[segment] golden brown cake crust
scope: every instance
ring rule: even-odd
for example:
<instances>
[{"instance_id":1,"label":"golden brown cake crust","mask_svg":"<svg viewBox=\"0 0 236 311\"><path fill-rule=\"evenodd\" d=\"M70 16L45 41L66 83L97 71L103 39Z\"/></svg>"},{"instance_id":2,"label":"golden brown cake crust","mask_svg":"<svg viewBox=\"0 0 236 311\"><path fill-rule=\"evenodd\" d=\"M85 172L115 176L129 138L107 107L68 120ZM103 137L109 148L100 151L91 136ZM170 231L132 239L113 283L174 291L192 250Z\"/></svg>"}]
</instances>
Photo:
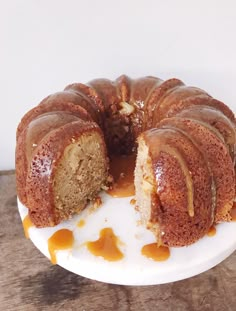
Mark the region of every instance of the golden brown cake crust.
<instances>
[{"instance_id":1,"label":"golden brown cake crust","mask_svg":"<svg viewBox=\"0 0 236 311\"><path fill-rule=\"evenodd\" d=\"M79 117L71 113L63 111L54 111L46 113L40 115L34 119L26 126L21 134L20 134L16 148L16 180L17 192L20 200L23 204L27 205L27 197L25 191L26 185L26 181L28 169L31 162L33 152L43 138L45 136L51 131L56 129L62 126L67 123L81 120Z\"/></svg>"},{"instance_id":2,"label":"golden brown cake crust","mask_svg":"<svg viewBox=\"0 0 236 311\"><path fill-rule=\"evenodd\" d=\"M227 146L232 160L234 164L235 161L235 143L236 139L235 132L235 126L233 122L220 110L216 109L216 107L200 105L194 105L180 111L181 112L175 115L182 118L189 118L195 120L201 121L211 126L212 131L214 128L216 134Z\"/></svg>"},{"instance_id":3,"label":"golden brown cake crust","mask_svg":"<svg viewBox=\"0 0 236 311\"><path fill-rule=\"evenodd\" d=\"M144 130L147 129L153 128L153 124L155 124L155 127L158 122L159 122L159 118L157 114L156 115L156 111L161 102L161 100L171 92L173 92L176 88L181 86L185 84L181 80L177 79L173 78L175 79L170 79L165 81L161 81L161 83L158 83L157 87L152 90L149 95L145 104L145 110L144 121L146 126L145 126Z\"/></svg>"},{"instance_id":4,"label":"golden brown cake crust","mask_svg":"<svg viewBox=\"0 0 236 311\"><path fill-rule=\"evenodd\" d=\"M229 119L234 123L235 123L235 118L233 112L223 103L211 97L204 92L197 95L193 95L186 98L181 99L172 106L170 106L168 110L165 113L165 118L169 118L175 116L180 112L189 108L189 107L196 106L206 106L214 108L221 112Z\"/></svg>"},{"instance_id":5,"label":"golden brown cake crust","mask_svg":"<svg viewBox=\"0 0 236 311\"><path fill-rule=\"evenodd\" d=\"M216 203L215 222L227 221L231 219L230 213L235 195L235 175L233 162L227 149L223 141L219 139L211 129L210 125L201 123L196 120L186 118L174 117L163 120L160 124L160 128L167 128L180 129L188 135L202 153L209 165L216 187Z\"/></svg>"},{"instance_id":6,"label":"golden brown cake crust","mask_svg":"<svg viewBox=\"0 0 236 311\"><path fill-rule=\"evenodd\" d=\"M162 244L172 246L181 246L190 244L194 242L204 235L213 222L214 218L214 211L215 207L212 198L214 194L214 185L210 175L208 167L202 154L197 148L185 135L178 131L168 129L155 129L148 131L143 134L143 138L149 149L149 154L151 159L157 190L153 195L152 210L150 222L154 225L157 222L160 228ZM185 175L191 172L189 176Z\"/></svg>"},{"instance_id":7,"label":"golden brown cake crust","mask_svg":"<svg viewBox=\"0 0 236 311\"><path fill-rule=\"evenodd\" d=\"M19 136L24 129L31 121L40 115L44 113L55 111L61 111L70 112L78 116L83 120L92 120L92 118L88 112L82 107L80 105L80 98L73 96L74 102L72 101L72 97L70 93L68 91L67 93L63 92L58 92L47 97L37 106L28 111L24 116L18 126L16 138L18 139Z\"/></svg>"},{"instance_id":8,"label":"golden brown cake crust","mask_svg":"<svg viewBox=\"0 0 236 311\"><path fill-rule=\"evenodd\" d=\"M130 99L129 98L130 104L134 106L134 111L131 115L131 121L133 134L135 139L147 128L146 122L145 115L146 102L148 102L148 98L151 93L160 85L162 84L163 80L153 77L143 77L145 78L141 78L133 80L131 84Z\"/></svg>"}]
</instances>

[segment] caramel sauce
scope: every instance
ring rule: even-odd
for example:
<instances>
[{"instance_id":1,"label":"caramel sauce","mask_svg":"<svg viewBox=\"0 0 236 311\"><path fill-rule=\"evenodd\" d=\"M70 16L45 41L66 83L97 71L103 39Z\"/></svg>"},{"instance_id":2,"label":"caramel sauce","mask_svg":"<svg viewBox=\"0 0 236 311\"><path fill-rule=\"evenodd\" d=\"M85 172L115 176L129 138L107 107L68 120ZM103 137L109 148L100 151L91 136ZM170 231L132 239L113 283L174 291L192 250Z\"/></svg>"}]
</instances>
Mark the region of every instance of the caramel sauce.
<instances>
[{"instance_id":1,"label":"caramel sauce","mask_svg":"<svg viewBox=\"0 0 236 311\"><path fill-rule=\"evenodd\" d=\"M26 215L23 221L23 225L25 237L28 239L29 237L29 229L32 227L34 227L34 225L31 220L29 216L30 215Z\"/></svg>"},{"instance_id":2,"label":"caramel sauce","mask_svg":"<svg viewBox=\"0 0 236 311\"><path fill-rule=\"evenodd\" d=\"M167 260L170 256L170 251L168 247L162 246L158 246L157 243L153 243L145 245L144 245L141 250L142 255L154 260L155 261L163 261Z\"/></svg>"},{"instance_id":3,"label":"caramel sauce","mask_svg":"<svg viewBox=\"0 0 236 311\"><path fill-rule=\"evenodd\" d=\"M116 261L121 260L124 256L122 252L118 248L117 244L119 241L117 236L116 236L111 228L105 228L100 231L99 239L95 241L90 241L86 243L88 250L94 255L103 257L105 260L110 261Z\"/></svg>"},{"instance_id":4,"label":"caramel sauce","mask_svg":"<svg viewBox=\"0 0 236 311\"><path fill-rule=\"evenodd\" d=\"M114 180L113 188L108 190L107 189L107 193L113 197L126 197L133 196L135 193L134 182L134 176L135 162L136 156L137 155L134 154L127 156L115 156L111 158L110 163L110 174L113 176Z\"/></svg>"},{"instance_id":5,"label":"caramel sauce","mask_svg":"<svg viewBox=\"0 0 236 311\"><path fill-rule=\"evenodd\" d=\"M211 237L215 235L216 234L216 230L215 226L211 226L207 234L207 236Z\"/></svg>"},{"instance_id":6,"label":"caramel sauce","mask_svg":"<svg viewBox=\"0 0 236 311\"><path fill-rule=\"evenodd\" d=\"M77 225L77 227L82 228L80 227L84 227L85 223L85 220L84 219L80 219L80 220Z\"/></svg>"},{"instance_id":7,"label":"caramel sauce","mask_svg":"<svg viewBox=\"0 0 236 311\"><path fill-rule=\"evenodd\" d=\"M232 221L236 221L236 203L235 201L231 210L231 213Z\"/></svg>"},{"instance_id":8,"label":"caramel sauce","mask_svg":"<svg viewBox=\"0 0 236 311\"><path fill-rule=\"evenodd\" d=\"M56 251L68 249L71 249L73 245L74 241L73 231L66 229L62 229L57 231L48 239L48 248L51 259L52 264L56 264L57 263L56 256Z\"/></svg>"}]
</instances>

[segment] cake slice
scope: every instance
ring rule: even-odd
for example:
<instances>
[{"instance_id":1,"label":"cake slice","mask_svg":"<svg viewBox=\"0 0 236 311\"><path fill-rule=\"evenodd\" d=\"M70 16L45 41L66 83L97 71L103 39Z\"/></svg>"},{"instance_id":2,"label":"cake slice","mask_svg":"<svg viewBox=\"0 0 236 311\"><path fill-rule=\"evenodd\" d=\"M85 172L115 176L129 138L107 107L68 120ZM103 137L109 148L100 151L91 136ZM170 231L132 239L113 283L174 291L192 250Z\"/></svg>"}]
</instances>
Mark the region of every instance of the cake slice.
<instances>
[{"instance_id":1,"label":"cake slice","mask_svg":"<svg viewBox=\"0 0 236 311\"><path fill-rule=\"evenodd\" d=\"M28 170L26 185L27 206L29 209L30 218L37 227L53 226L68 218L84 209L89 201L96 197L102 186L106 183L108 172L107 153L102 132L96 123L79 120L62 126L46 135L32 154L32 158L31 165Z\"/></svg>"},{"instance_id":2,"label":"cake slice","mask_svg":"<svg viewBox=\"0 0 236 311\"><path fill-rule=\"evenodd\" d=\"M214 220L215 203L214 199L216 189L208 166L202 154L185 135L176 130L166 129L153 129L143 133L138 140L138 151L135 172L135 181L136 201L139 212L140 211L143 224L154 233L159 244L174 247L188 245L193 243L206 234Z\"/></svg>"}]
</instances>

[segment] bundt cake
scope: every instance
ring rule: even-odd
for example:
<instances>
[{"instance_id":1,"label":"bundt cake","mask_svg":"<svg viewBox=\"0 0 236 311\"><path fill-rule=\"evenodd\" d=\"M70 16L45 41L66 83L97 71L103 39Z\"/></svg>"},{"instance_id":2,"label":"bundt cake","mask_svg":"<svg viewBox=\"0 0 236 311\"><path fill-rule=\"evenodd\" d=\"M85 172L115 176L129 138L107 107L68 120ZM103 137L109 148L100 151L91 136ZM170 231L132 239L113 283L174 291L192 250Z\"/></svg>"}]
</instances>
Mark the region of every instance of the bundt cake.
<instances>
[{"instance_id":1,"label":"bundt cake","mask_svg":"<svg viewBox=\"0 0 236 311\"><path fill-rule=\"evenodd\" d=\"M85 84L75 83L67 86L64 91L49 96L22 118L17 130L16 161L16 175L18 198L28 208L31 220L38 227L53 226L79 212L88 204L107 183L109 172L109 156L137 153L134 177L137 207L141 214L142 221L156 235L158 243L169 246L180 246L189 245L205 235L212 224L231 220L230 213L235 196L235 120L233 112L224 104L198 88L185 86L183 82L177 79L170 79L166 81L150 76L133 80L124 75L113 81L105 79L97 79Z\"/></svg>"}]
</instances>

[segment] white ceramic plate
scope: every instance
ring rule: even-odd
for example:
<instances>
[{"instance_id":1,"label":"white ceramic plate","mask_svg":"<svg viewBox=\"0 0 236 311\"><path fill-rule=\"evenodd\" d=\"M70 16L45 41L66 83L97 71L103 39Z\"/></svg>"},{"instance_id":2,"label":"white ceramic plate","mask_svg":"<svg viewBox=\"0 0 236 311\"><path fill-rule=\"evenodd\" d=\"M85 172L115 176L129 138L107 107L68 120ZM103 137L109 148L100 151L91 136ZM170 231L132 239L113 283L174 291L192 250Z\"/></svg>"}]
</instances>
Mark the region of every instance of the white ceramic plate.
<instances>
[{"instance_id":1,"label":"white ceramic plate","mask_svg":"<svg viewBox=\"0 0 236 311\"><path fill-rule=\"evenodd\" d=\"M236 222L222 224L218 225L216 234L212 237L207 236L191 246L180 248L171 248L171 253L168 260L161 262L157 262L147 258L141 254L141 249L143 245L154 242L154 235L139 224L139 214L134 210L134 206L129 203L131 198L112 198L104 192L101 196L103 203L101 207L91 213L90 208L84 210L81 214L74 217L72 219L52 228L37 229L33 227L29 229L30 238L35 245L43 254L49 258L48 246L47 241L53 233L59 229L66 228L73 231L75 240L73 249L69 251L58 251L57 256L57 261L60 266L79 275L89 278L109 283L128 285L149 285L166 283L188 278L203 272L218 264L236 250ZM112 262L106 261L101 257L97 257L91 254L84 243L88 241L93 241L98 239L100 230L107 227L111 227L122 243L119 247L125 256L121 261ZM27 209L18 201L18 206L22 221L27 213ZM85 225L80 228L77 225L80 219L85 220Z\"/></svg>"}]
</instances>

